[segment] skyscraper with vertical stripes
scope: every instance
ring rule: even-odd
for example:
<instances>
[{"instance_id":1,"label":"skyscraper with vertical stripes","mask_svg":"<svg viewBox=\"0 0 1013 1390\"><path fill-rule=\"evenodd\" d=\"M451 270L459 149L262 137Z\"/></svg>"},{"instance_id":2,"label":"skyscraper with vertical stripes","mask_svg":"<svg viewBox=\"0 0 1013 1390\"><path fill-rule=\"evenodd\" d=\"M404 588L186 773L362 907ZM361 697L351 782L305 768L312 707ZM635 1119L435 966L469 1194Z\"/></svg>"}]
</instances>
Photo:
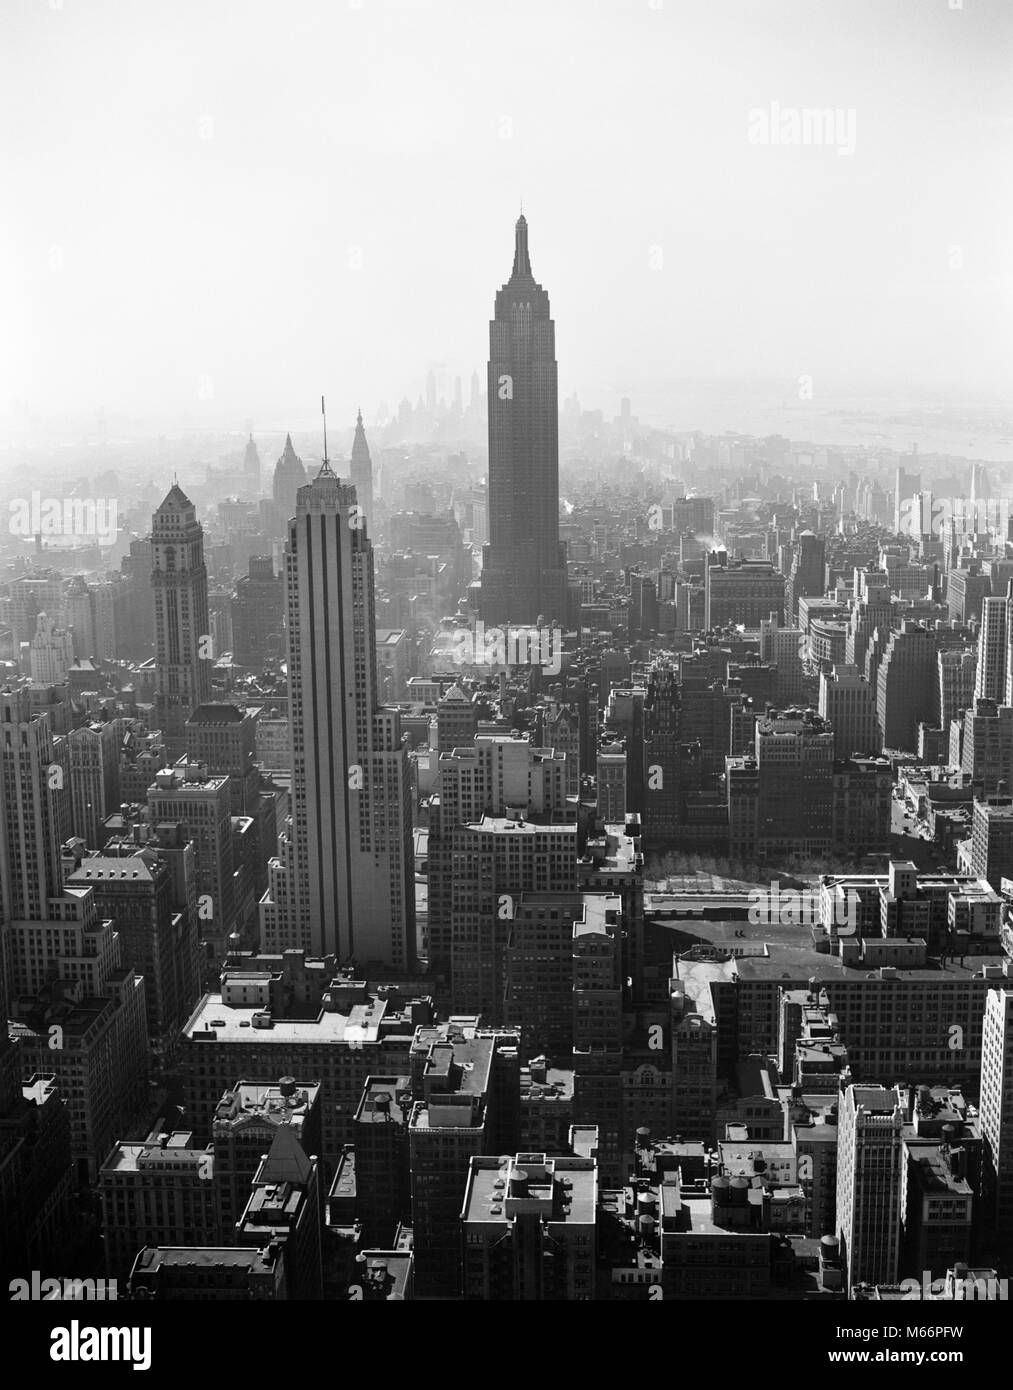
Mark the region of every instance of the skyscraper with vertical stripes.
<instances>
[{"instance_id":1,"label":"skyscraper with vertical stripes","mask_svg":"<svg viewBox=\"0 0 1013 1390\"><path fill-rule=\"evenodd\" d=\"M1007 597L987 597L982 600L981 622L978 639L978 652L976 672L975 699L990 699L999 704L1004 703L1007 689L1007 664L1009 643L1007 621Z\"/></svg>"},{"instance_id":2,"label":"skyscraper with vertical stripes","mask_svg":"<svg viewBox=\"0 0 1013 1390\"><path fill-rule=\"evenodd\" d=\"M336 476L325 459L315 480L298 490L296 514L289 522L286 556L289 703L292 755L291 815L269 868L268 890L261 902L262 947L271 952L294 948L408 969L415 958L414 869L407 753L397 711L377 707L373 552L354 486Z\"/></svg>"}]
</instances>

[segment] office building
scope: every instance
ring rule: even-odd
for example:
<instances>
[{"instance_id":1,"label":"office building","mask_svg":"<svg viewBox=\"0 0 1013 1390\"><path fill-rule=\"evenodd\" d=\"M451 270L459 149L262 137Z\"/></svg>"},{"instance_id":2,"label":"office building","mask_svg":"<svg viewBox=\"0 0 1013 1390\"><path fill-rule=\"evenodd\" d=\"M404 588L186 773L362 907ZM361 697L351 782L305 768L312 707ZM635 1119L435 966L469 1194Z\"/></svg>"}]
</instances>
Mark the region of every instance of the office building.
<instances>
[{"instance_id":1,"label":"office building","mask_svg":"<svg viewBox=\"0 0 1013 1390\"><path fill-rule=\"evenodd\" d=\"M597 1199L598 1195L597 1163L593 1158L548 1156L542 1152L523 1152L514 1156L470 1158L461 1221L463 1252L463 1290L465 1299L543 1301L586 1301L594 1298L595 1284Z\"/></svg>"},{"instance_id":2,"label":"office building","mask_svg":"<svg viewBox=\"0 0 1013 1390\"><path fill-rule=\"evenodd\" d=\"M136 1256L127 1287L131 1301L274 1301L288 1298L284 1246L273 1241L262 1249L210 1246L142 1247Z\"/></svg>"},{"instance_id":3,"label":"office building","mask_svg":"<svg viewBox=\"0 0 1013 1390\"><path fill-rule=\"evenodd\" d=\"M367 1077L353 1124L357 1205L356 1214L362 1228L362 1238L365 1243L383 1248L392 1245L398 1225L411 1216L411 1184L408 1123L413 1101L410 1076L387 1075Z\"/></svg>"},{"instance_id":4,"label":"office building","mask_svg":"<svg viewBox=\"0 0 1013 1390\"><path fill-rule=\"evenodd\" d=\"M978 650L975 689L975 699L986 698L998 704L1004 702L1007 683L1007 662L1009 642L1007 623L1007 599L1003 597L987 597L982 602L981 623L978 639Z\"/></svg>"},{"instance_id":5,"label":"office building","mask_svg":"<svg viewBox=\"0 0 1013 1390\"><path fill-rule=\"evenodd\" d=\"M758 630L761 622L774 614L779 625L785 623L785 579L769 561L749 560L716 564L713 554L705 567L705 628L710 631L737 624Z\"/></svg>"},{"instance_id":6,"label":"office building","mask_svg":"<svg viewBox=\"0 0 1013 1390\"><path fill-rule=\"evenodd\" d=\"M969 648L955 649L938 651L938 682L939 726L948 738L951 724L955 719L962 719L965 710L973 708L977 668L977 661L975 651Z\"/></svg>"},{"instance_id":7,"label":"office building","mask_svg":"<svg viewBox=\"0 0 1013 1390\"><path fill-rule=\"evenodd\" d=\"M566 547L559 541L558 414L554 329L547 292L534 280L529 257L527 220L522 214L515 225L515 250L511 277L496 295L494 319L490 322L490 351L488 367L489 541L483 548L480 614L487 625L561 623L567 618Z\"/></svg>"},{"instance_id":8,"label":"office building","mask_svg":"<svg viewBox=\"0 0 1013 1390\"><path fill-rule=\"evenodd\" d=\"M1008 793L1013 787L1013 706L997 705L993 700L977 699L964 713L962 737L959 742L960 758L958 766L969 779L976 793L983 798L992 798L1001 792Z\"/></svg>"},{"instance_id":9,"label":"office building","mask_svg":"<svg viewBox=\"0 0 1013 1390\"><path fill-rule=\"evenodd\" d=\"M38 686L58 685L66 681L69 669L74 665L73 639L71 632L60 624L56 618L42 611L37 617L35 630L30 643L29 659L32 684Z\"/></svg>"},{"instance_id":10,"label":"office building","mask_svg":"<svg viewBox=\"0 0 1013 1390\"><path fill-rule=\"evenodd\" d=\"M800 533L792 548L792 562L785 589L785 620L788 626L793 626L798 616L798 605L800 597L809 596L821 597L825 591L825 543L823 538L807 530Z\"/></svg>"},{"instance_id":11,"label":"office building","mask_svg":"<svg viewBox=\"0 0 1013 1390\"><path fill-rule=\"evenodd\" d=\"M517 1151L510 1139L516 1134L519 1096L518 1034L510 1033L464 1034L456 1030L420 1030L412 1045L413 1089L419 1097L411 1111L409 1130L416 1292L421 1296L458 1297L462 1292L461 1239L460 1221L469 1161L474 1157L491 1152Z\"/></svg>"},{"instance_id":12,"label":"office building","mask_svg":"<svg viewBox=\"0 0 1013 1390\"><path fill-rule=\"evenodd\" d=\"M193 710L210 697L210 673L214 660L223 653L213 648L208 605L208 578L203 549L203 529L197 519L195 506L175 483L152 518L152 566L151 577L155 614L155 727L160 729L172 760L185 752L185 724Z\"/></svg>"},{"instance_id":13,"label":"office building","mask_svg":"<svg viewBox=\"0 0 1013 1390\"><path fill-rule=\"evenodd\" d=\"M121 746L121 721L116 718L91 722L71 730L67 736L72 833L93 849L99 848L102 822L119 806L119 769Z\"/></svg>"},{"instance_id":14,"label":"office building","mask_svg":"<svg viewBox=\"0 0 1013 1390\"><path fill-rule=\"evenodd\" d=\"M214 1109L211 1131L220 1232L224 1244L233 1244L236 1229L249 1198L251 1186L262 1158L271 1149L277 1128L283 1125L291 1127L304 1152L319 1154L321 1149L320 1085L315 1083L300 1084L293 1077L281 1077L277 1084L265 1085L241 1081L225 1093Z\"/></svg>"},{"instance_id":15,"label":"office building","mask_svg":"<svg viewBox=\"0 0 1013 1390\"><path fill-rule=\"evenodd\" d=\"M1007 796L999 796L986 801L976 799L973 807L970 864L972 874L986 881L994 891L1001 892L1003 878L1013 878L1013 801Z\"/></svg>"},{"instance_id":16,"label":"office building","mask_svg":"<svg viewBox=\"0 0 1013 1390\"><path fill-rule=\"evenodd\" d=\"M279 838L278 855L270 864L268 889L261 902L261 934L267 950L299 948L408 969L415 957L415 901L407 751L397 710L378 707L376 696L376 657L372 547L351 485L340 481L325 460L315 480L298 491L296 516L290 522L286 554L288 651L293 767L290 821Z\"/></svg>"},{"instance_id":17,"label":"office building","mask_svg":"<svg viewBox=\"0 0 1013 1390\"><path fill-rule=\"evenodd\" d=\"M904 1152L902 1138L904 1112L898 1091L879 1086L853 1084L842 1095L839 1116L837 1231L846 1272L846 1286L851 1289L860 1284L893 1284L898 1281L904 1177Z\"/></svg>"},{"instance_id":18,"label":"office building","mask_svg":"<svg viewBox=\"0 0 1013 1390\"><path fill-rule=\"evenodd\" d=\"M168 1134L156 1132L140 1143L117 1143L100 1167L98 1175L107 1273L117 1279L127 1280L142 1246L220 1245L213 1150L193 1143L191 1132L179 1131Z\"/></svg>"},{"instance_id":19,"label":"office building","mask_svg":"<svg viewBox=\"0 0 1013 1390\"><path fill-rule=\"evenodd\" d=\"M834 760L848 759L855 753L878 753L880 749L875 690L854 665L834 665L830 673L822 672L820 676L819 713L834 732Z\"/></svg>"},{"instance_id":20,"label":"office building","mask_svg":"<svg viewBox=\"0 0 1013 1390\"><path fill-rule=\"evenodd\" d=\"M248 560L248 573L237 580L231 605L233 656L235 663L260 672L267 664L283 660L285 655L284 612L284 580L282 574L275 572L272 557L253 555Z\"/></svg>"},{"instance_id":21,"label":"office building","mask_svg":"<svg viewBox=\"0 0 1013 1390\"><path fill-rule=\"evenodd\" d=\"M1013 989L1004 987L990 992L986 1004L983 1030L980 1087L980 1126L983 1149L982 1190L985 1229L1004 1240L1013 1235Z\"/></svg>"},{"instance_id":22,"label":"office building","mask_svg":"<svg viewBox=\"0 0 1013 1390\"><path fill-rule=\"evenodd\" d=\"M253 1181L249 1199L235 1230L235 1244L261 1250L274 1244L283 1246L289 1297L302 1300L321 1299L323 1290L323 1210L319 1156L306 1154L292 1125L280 1125L275 1130L270 1150L262 1159Z\"/></svg>"},{"instance_id":23,"label":"office building","mask_svg":"<svg viewBox=\"0 0 1013 1390\"><path fill-rule=\"evenodd\" d=\"M934 711L934 682L937 670L935 634L918 623L905 619L900 629L890 632L877 674L877 716L882 747L893 750L916 751L918 723L931 721Z\"/></svg>"},{"instance_id":24,"label":"office building","mask_svg":"<svg viewBox=\"0 0 1013 1390\"><path fill-rule=\"evenodd\" d=\"M133 846L137 853L111 856L97 853L82 858L66 878L67 888L90 888L99 918L113 921L119 940L123 964L143 978L148 1041L157 1065L166 1069L174 1060L180 1032L200 996L201 964L197 916L177 904L177 894L168 858L151 847Z\"/></svg>"}]
</instances>

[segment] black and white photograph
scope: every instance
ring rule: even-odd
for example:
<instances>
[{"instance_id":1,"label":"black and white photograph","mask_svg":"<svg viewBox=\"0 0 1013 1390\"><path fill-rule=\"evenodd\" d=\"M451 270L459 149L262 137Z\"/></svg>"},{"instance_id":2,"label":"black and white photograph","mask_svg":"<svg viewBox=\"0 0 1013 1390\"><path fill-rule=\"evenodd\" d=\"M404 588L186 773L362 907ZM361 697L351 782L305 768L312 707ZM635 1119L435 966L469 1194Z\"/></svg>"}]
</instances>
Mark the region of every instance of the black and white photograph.
<instances>
[{"instance_id":1,"label":"black and white photograph","mask_svg":"<svg viewBox=\"0 0 1013 1390\"><path fill-rule=\"evenodd\" d=\"M290 1374L293 1339L447 1337L486 1360L497 1310L436 1328L352 1304L658 1303L626 1327L694 1330L678 1353L746 1373L782 1337L807 1366L988 1365L1013 1266L1013 2L978 0L0 0L0 1290L13 1342L47 1378L131 1371L223 1383L232 1336L251 1372ZM517 1350L521 1375L552 1362L594 1370L602 1336L579 1308ZM323 1323L286 1303L343 1304Z\"/></svg>"}]
</instances>

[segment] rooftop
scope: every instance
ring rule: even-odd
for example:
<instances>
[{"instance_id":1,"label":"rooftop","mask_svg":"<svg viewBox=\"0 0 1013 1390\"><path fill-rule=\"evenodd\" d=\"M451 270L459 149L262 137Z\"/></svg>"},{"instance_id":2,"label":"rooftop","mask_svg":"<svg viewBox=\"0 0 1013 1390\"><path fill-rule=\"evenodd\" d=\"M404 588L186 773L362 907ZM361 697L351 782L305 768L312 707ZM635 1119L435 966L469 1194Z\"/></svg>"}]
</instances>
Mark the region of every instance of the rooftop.
<instances>
[{"instance_id":1,"label":"rooftop","mask_svg":"<svg viewBox=\"0 0 1013 1390\"><path fill-rule=\"evenodd\" d=\"M380 1024L387 1010L387 1000L381 999L352 1005L346 1013L321 1009L315 1017L299 1019L274 1018L261 1005L240 1006L224 1004L220 993L206 995L188 1021L183 1036L192 1041L245 1042L257 1045L290 1045L294 1043L318 1044L329 1042L342 1042L349 1046L378 1042ZM270 1018L270 1027L254 1026L254 1016Z\"/></svg>"},{"instance_id":2,"label":"rooftop","mask_svg":"<svg viewBox=\"0 0 1013 1390\"><path fill-rule=\"evenodd\" d=\"M536 1216L551 1223L594 1225L596 1218L597 1186L597 1164L590 1158L548 1157L543 1153L523 1153L510 1158L476 1157L471 1159L461 1220L474 1224L505 1226L521 1216Z\"/></svg>"},{"instance_id":3,"label":"rooftop","mask_svg":"<svg viewBox=\"0 0 1013 1390\"><path fill-rule=\"evenodd\" d=\"M177 1131L169 1135L154 1136L144 1142L119 1142L101 1165L101 1173L136 1173L148 1170L161 1170L178 1173L179 1169L192 1169L203 1177L209 1165L213 1173L214 1156L212 1147L198 1147L192 1144L192 1134L188 1131Z\"/></svg>"},{"instance_id":4,"label":"rooftop","mask_svg":"<svg viewBox=\"0 0 1013 1390\"><path fill-rule=\"evenodd\" d=\"M250 1272L269 1271L273 1270L273 1262L267 1249L237 1246L193 1246L171 1247L144 1247L138 1255L132 1271L132 1275L156 1272L160 1268L206 1269L221 1268L248 1268Z\"/></svg>"},{"instance_id":5,"label":"rooftop","mask_svg":"<svg viewBox=\"0 0 1013 1390\"><path fill-rule=\"evenodd\" d=\"M411 1085L409 1076L368 1076L354 1121L359 1124L405 1124L412 1106Z\"/></svg>"},{"instance_id":6,"label":"rooftop","mask_svg":"<svg viewBox=\"0 0 1013 1390\"><path fill-rule=\"evenodd\" d=\"M231 1090L226 1092L216 1106L213 1120L230 1121L248 1117L260 1117L281 1122L304 1117L317 1103L321 1088L318 1083L297 1084L290 1078L283 1078L278 1084L266 1085L254 1083L240 1082Z\"/></svg>"}]
</instances>

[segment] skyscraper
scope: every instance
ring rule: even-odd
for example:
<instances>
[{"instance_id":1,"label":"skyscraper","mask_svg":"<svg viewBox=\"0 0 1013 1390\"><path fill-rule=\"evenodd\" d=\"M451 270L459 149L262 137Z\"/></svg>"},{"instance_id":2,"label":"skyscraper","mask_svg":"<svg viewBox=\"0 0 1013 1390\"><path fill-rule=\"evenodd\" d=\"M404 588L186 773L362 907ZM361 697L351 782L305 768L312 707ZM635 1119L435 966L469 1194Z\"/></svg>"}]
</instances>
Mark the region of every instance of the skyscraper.
<instances>
[{"instance_id":1,"label":"skyscraper","mask_svg":"<svg viewBox=\"0 0 1013 1390\"><path fill-rule=\"evenodd\" d=\"M902 1133L904 1115L897 1092L878 1085L851 1085L844 1093L840 1110L838 1147L837 1234L841 1241L849 1288L861 1282L892 1284L896 1282L900 1247L904 1164Z\"/></svg>"},{"instance_id":2,"label":"skyscraper","mask_svg":"<svg viewBox=\"0 0 1013 1390\"><path fill-rule=\"evenodd\" d=\"M255 498L259 496L261 483L261 465L258 450L251 433L248 442L245 448L243 466L244 478L251 497Z\"/></svg>"},{"instance_id":3,"label":"skyscraper","mask_svg":"<svg viewBox=\"0 0 1013 1390\"><path fill-rule=\"evenodd\" d=\"M978 653L976 673L975 698L986 698L1001 704L1004 700L1007 686L1008 633L1007 628L1007 599L1003 597L987 597L982 600L981 623L978 641Z\"/></svg>"},{"instance_id":4,"label":"skyscraper","mask_svg":"<svg viewBox=\"0 0 1013 1390\"><path fill-rule=\"evenodd\" d=\"M275 512L275 522L283 526L294 509L298 489L307 483L306 471L301 459L297 456L293 447L290 434L287 434L284 449L276 463L272 479L272 494Z\"/></svg>"},{"instance_id":5,"label":"skyscraper","mask_svg":"<svg viewBox=\"0 0 1013 1390\"><path fill-rule=\"evenodd\" d=\"M186 739L185 724L193 710L210 698L210 670L214 655L210 641L207 571L203 553L203 529L196 517L195 506L176 483L152 517L152 585L155 603L156 722L163 733L170 760L185 753Z\"/></svg>"},{"instance_id":6,"label":"skyscraper","mask_svg":"<svg viewBox=\"0 0 1013 1390\"><path fill-rule=\"evenodd\" d=\"M982 1194L988 1227L1001 1237L1008 1237L1013 1230L1013 1086L1010 1075L1010 1059L1013 1041L1013 991L1006 986L989 991L986 1003L983 1028L980 1100L981 1131L983 1144Z\"/></svg>"},{"instance_id":7,"label":"skyscraper","mask_svg":"<svg viewBox=\"0 0 1013 1390\"><path fill-rule=\"evenodd\" d=\"M792 625L797 619L799 598L806 596L821 596L825 591L825 543L823 538L806 529L794 543L791 569L785 591L785 614L787 625Z\"/></svg>"},{"instance_id":8,"label":"skyscraper","mask_svg":"<svg viewBox=\"0 0 1013 1390\"><path fill-rule=\"evenodd\" d=\"M357 420L351 454L351 481L356 491L357 501L369 529L373 529L374 514L373 509L373 486L371 457L366 439L360 410L357 415Z\"/></svg>"},{"instance_id":9,"label":"skyscraper","mask_svg":"<svg viewBox=\"0 0 1013 1390\"><path fill-rule=\"evenodd\" d=\"M562 621L566 616L566 552L559 539L557 366L548 294L534 279L529 261L527 220L521 214L515 226L515 252L511 277L496 295L494 319L490 323L490 356L488 366L489 542L484 548L480 615L486 623L532 624L538 619Z\"/></svg>"},{"instance_id":10,"label":"skyscraper","mask_svg":"<svg viewBox=\"0 0 1013 1390\"><path fill-rule=\"evenodd\" d=\"M936 639L934 631L904 618L901 628L890 632L885 651L877 672L877 718L883 748L915 751L917 747L917 727L919 722L931 720L934 706L933 679L936 673Z\"/></svg>"},{"instance_id":11,"label":"skyscraper","mask_svg":"<svg viewBox=\"0 0 1013 1390\"><path fill-rule=\"evenodd\" d=\"M834 758L838 760L849 758L852 754L876 752L880 749L875 690L854 665L835 664L830 673L821 672L818 710L821 717L828 722L834 732Z\"/></svg>"},{"instance_id":12,"label":"skyscraper","mask_svg":"<svg viewBox=\"0 0 1013 1390\"><path fill-rule=\"evenodd\" d=\"M415 957L415 931L413 853L407 756L397 710L377 708L373 553L352 486L336 477L326 458L315 480L298 491L295 517L290 521L286 559L290 716L293 762L290 822L279 839L279 854L269 867L269 886L261 905L263 945L269 951L299 948L407 968Z\"/></svg>"},{"instance_id":13,"label":"skyscraper","mask_svg":"<svg viewBox=\"0 0 1013 1390\"><path fill-rule=\"evenodd\" d=\"M0 900L4 923L21 919L42 920L46 917L48 900L62 892L62 873L51 791L60 786L62 770L54 764L49 718L33 713L27 688L22 688L0 692L0 884Z\"/></svg>"}]
</instances>

